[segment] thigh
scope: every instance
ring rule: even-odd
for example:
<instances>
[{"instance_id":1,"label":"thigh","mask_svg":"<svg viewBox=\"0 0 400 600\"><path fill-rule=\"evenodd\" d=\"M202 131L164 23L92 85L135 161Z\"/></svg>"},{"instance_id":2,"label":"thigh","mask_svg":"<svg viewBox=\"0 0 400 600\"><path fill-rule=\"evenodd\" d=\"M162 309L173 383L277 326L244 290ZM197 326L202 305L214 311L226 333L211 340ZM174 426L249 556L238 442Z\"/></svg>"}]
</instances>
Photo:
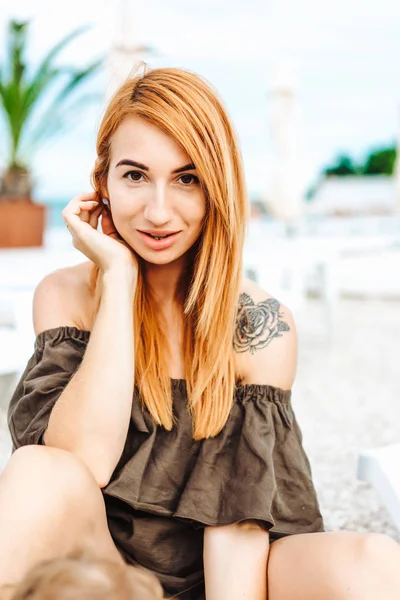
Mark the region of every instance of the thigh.
<instances>
[{"instance_id":1,"label":"thigh","mask_svg":"<svg viewBox=\"0 0 400 600\"><path fill-rule=\"evenodd\" d=\"M373 570L373 565L369 564L367 559L374 554L369 549L374 543L374 536L348 532L331 532L297 535L289 536L278 540L271 544L267 573L268 583L268 600L353 600L361 598L365 600L370 598L371 583L368 579L368 570ZM384 536L376 536L379 545L379 540Z\"/></svg>"}]
</instances>

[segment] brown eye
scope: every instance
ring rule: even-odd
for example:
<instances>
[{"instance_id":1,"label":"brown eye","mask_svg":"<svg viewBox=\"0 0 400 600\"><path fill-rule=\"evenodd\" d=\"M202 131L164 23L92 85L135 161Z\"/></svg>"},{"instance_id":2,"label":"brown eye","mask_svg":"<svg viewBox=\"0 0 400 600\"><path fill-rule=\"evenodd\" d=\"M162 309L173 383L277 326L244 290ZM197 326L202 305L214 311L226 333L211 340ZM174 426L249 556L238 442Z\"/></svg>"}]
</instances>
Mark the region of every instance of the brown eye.
<instances>
[{"instance_id":1,"label":"brown eye","mask_svg":"<svg viewBox=\"0 0 400 600\"><path fill-rule=\"evenodd\" d=\"M181 183L185 184L183 185L197 184L199 183L199 179L194 175L190 174L185 174L180 177Z\"/></svg>"},{"instance_id":2,"label":"brown eye","mask_svg":"<svg viewBox=\"0 0 400 600\"><path fill-rule=\"evenodd\" d=\"M123 177L131 180L136 182L141 181L142 173L138 171L130 171L123 176Z\"/></svg>"}]
</instances>

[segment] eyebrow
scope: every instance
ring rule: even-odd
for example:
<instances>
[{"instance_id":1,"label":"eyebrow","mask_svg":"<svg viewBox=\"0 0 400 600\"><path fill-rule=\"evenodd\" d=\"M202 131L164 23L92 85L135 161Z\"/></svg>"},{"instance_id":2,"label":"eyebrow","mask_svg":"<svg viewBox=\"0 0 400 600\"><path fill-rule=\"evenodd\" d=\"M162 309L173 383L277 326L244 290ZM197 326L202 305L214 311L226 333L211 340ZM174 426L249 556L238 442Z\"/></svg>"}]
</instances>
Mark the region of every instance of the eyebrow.
<instances>
[{"instance_id":1,"label":"eyebrow","mask_svg":"<svg viewBox=\"0 0 400 600\"><path fill-rule=\"evenodd\" d=\"M145 171L149 171L149 167L141 163L134 161L130 159L122 159L122 160L118 162L115 168L125 165L126 166L132 166L140 169ZM193 163L189 163L172 171L173 174L175 174L190 170L195 170L196 168L194 164Z\"/></svg>"}]
</instances>

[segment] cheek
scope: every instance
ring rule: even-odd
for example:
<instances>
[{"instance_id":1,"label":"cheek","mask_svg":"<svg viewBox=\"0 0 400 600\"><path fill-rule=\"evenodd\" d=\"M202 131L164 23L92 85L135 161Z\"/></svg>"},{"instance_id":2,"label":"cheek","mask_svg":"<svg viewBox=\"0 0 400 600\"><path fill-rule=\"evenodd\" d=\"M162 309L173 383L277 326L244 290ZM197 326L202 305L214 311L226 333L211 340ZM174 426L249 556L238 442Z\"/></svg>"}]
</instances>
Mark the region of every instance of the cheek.
<instances>
[{"instance_id":1,"label":"cheek","mask_svg":"<svg viewBox=\"0 0 400 600\"><path fill-rule=\"evenodd\" d=\"M138 199L130 193L126 186L124 181L116 181L111 180L108 185L109 197L112 208L113 216L114 218L119 219L127 218L136 212L139 206Z\"/></svg>"},{"instance_id":2,"label":"cheek","mask_svg":"<svg viewBox=\"0 0 400 600\"><path fill-rule=\"evenodd\" d=\"M201 193L195 198L191 199L191 201L187 204L186 209L187 215L190 220L201 223L203 221L206 211L206 202L204 197Z\"/></svg>"},{"instance_id":3,"label":"cheek","mask_svg":"<svg viewBox=\"0 0 400 600\"><path fill-rule=\"evenodd\" d=\"M126 196L126 194L123 183L119 180L113 179L114 178L109 178L108 183L108 187L110 198L110 200L114 200L114 202Z\"/></svg>"}]
</instances>

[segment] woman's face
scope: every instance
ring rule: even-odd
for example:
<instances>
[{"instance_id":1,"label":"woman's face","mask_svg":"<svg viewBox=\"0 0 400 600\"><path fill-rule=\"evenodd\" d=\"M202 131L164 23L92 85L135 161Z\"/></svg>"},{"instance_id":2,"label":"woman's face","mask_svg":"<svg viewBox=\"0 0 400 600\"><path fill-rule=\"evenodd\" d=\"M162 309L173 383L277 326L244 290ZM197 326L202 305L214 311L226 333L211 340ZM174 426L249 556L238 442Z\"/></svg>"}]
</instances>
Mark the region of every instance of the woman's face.
<instances>
[{"instance_id":1,"label":"woman's face","mask_svg":"<svg viewBox=\"0 0 400 600\"><path fill-rule=\"evenodd\" d=\"M111 153L107 184L113 220L118 232L137 254L150 263L161 265L171 263L184 255L198 239L201 230L206 208L205 196L196 174L196 170L186 153L176 141L157 127L138 117L129 117L122 122L111 139Z\"/></svg>"}]
</instances>

